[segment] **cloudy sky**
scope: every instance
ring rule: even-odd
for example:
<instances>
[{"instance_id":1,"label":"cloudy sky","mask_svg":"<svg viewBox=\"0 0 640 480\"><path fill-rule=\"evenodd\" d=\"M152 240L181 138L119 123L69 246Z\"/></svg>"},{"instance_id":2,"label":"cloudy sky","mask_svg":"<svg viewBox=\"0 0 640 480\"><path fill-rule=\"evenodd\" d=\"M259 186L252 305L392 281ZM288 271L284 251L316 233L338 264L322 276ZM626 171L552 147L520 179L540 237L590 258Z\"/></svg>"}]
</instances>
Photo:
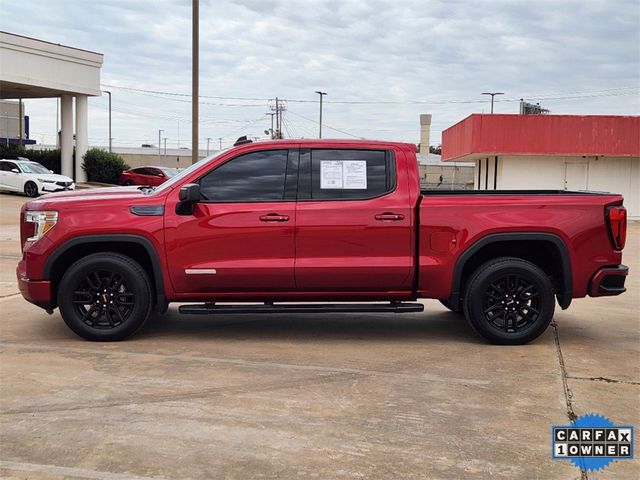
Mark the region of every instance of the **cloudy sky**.
<instances>
[{"instance_id":1,"label":"cloudy sky","mask_svg":"<svg viewBox=\"0 0 640 480\"><path fill-rule=\"evenodd\" d=\"M442 130L473 112L489 112L489 102L480 92L499 91L506 93L494 107L497 113L517 113L520 97L539 103L557 114L640 114L640 0L525 1L425 0L308 1L302 0L202 0L200 8L201 54L201 147L206 148L206 136L227 146L240 135L260 136L269 125L269 99L277 97L288 99L284 117L286 137L316 137L318 110L316 90L325 90L324 137L360 137L419 142L419 113L433 113L432 144L438 144ZM111 0L107 1L39 0L0 0L0 30L104 53L101 84L113 92L113 134L115 146L138 146L142 143L157 143L158 129L163 129L169 147L190 144L191 28L191 0ZM32 137L40 143L55 143L56 100L28 100L25 112L31 116ZM90 98L90 145L107 145L107 96Z\"/></svg>"}]
</instances>

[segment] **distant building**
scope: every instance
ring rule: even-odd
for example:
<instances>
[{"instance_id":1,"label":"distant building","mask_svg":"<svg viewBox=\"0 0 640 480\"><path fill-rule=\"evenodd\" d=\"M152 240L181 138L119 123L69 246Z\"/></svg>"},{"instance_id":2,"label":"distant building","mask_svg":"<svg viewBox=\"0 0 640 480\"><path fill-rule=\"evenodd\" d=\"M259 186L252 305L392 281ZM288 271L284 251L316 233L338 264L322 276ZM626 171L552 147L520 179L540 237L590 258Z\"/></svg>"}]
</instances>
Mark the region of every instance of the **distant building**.
<instances>
[{"instance_id":1,"label":"distant building","mask_svg":"<svg viewBox=\"0 0 640 480\"><path fill-rule=\"evenodd\" d=\"M35 144L35 140L29 139L29 116L25 115L24 102L21 109L19 101L4 100L0 100L0 143L7 143L16 144L20 143L20 138L22 138L22 145ZM22 119L22 129L20 125Z\"/></svg>"},{"instance_id":2,"label":"distant building","mask_svg":"<svg viewBox=\"0 0 640 480\"><path fill-rule=\"evenodd\" d=\"M429 152L430 140L430 129L432 116L429 114L420 114L420 141L417 154L421 187L429 189L471 189L473 185L475 163L463 162L443 162L441 156Z\"/></svg>"},{"instance_id":3,"label":"distant building","mask_svg":"<svg viewBox=\"0 0 640 480\"><path fill-rule=\"evenodd\" d=\"M474 162L474 188L483 190L526 189L586 190L613 192L623 194L630 217L640 218L640 116L587 115L543 115L473 114L444 131L442 150L444 162Z\"/></svg>"}]
</instances>

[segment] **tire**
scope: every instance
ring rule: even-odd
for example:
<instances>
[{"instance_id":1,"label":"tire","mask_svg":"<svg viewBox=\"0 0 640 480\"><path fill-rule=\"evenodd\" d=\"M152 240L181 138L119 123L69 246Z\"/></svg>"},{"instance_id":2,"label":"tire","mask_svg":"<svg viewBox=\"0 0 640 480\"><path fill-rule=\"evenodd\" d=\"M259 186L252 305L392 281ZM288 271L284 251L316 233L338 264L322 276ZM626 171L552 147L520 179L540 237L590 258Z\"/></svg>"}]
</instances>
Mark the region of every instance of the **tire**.
<instances>
[{"instance_id":1,"label":"tire","mask_svg":"<svg viewBox=\"0 0 640 480\"><path fill-rule=\"evenodd\" d=\"M29 181L25 183L24 189L24 193L29 197L33 198L39 196L38 186L32 181Z\"/></svg>"},{"instance_id":2,"label":"tire","mask_svg":"<svg viewBox=\"0 0 640 480\"><path fill-rule=\"evenodd\" d=\"M127 256L115 253L96 253L79 260L68 269L62 278L58 290L58 303L63 320L72 331L81 337L93 341L119 341L133 334L143 326L150 314L153 305L152 296L153 292L149 277L144 269L136 262Z\"/></svg>"},{"instance_id":3,"label":"tire","mask_svg":"<svg viewBox=\"0 0 640 480\"><path fill-rule=\"evenodd\" d=\"M448 309L454 313L458 314L462 313L462 306L461 301L457 306L453 306L449 300L446 300L440 299L439 302Z\"/></svg>"},{"instance_id":4,"label":"tire","mask_svg":"<svg viewBox=\"0 0 640 480\"><path fill-rule=\"evenodd\" d=\"M553 318L555 306L554 291L550 279L538 266L525 260L511 257L501 257L483 264L471 275L464 295L463 306L466 318L474 331L491 343L502 345L518 345L525 344L535 339L544 332Z\"/></svg>"}]
</instances>

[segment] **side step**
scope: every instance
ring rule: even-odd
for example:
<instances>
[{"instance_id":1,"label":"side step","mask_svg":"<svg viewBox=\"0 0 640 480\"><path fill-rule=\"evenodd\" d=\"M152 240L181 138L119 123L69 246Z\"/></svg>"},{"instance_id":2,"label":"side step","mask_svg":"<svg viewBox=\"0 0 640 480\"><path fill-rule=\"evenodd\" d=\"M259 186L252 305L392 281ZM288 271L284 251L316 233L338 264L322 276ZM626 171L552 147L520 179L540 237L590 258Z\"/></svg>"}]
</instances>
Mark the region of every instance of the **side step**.
<instances>
[{"instance_id":1,"label":"side step","mask_svg":"<svg viewBox=\"0 0 640 480\"><path fill-rule=\"evenodd\" d=\"M243 314L302 313L399 313L420 312L424 311L424 305L420 303L393 302L386 304L376 304L372 303L354 304L274 304L270 303L260 304L217 305L210 303L190 305L183 305L179 307L179 312L183 314L195 314L199 315L220 314Z\"/></svg>"}]
</instances>

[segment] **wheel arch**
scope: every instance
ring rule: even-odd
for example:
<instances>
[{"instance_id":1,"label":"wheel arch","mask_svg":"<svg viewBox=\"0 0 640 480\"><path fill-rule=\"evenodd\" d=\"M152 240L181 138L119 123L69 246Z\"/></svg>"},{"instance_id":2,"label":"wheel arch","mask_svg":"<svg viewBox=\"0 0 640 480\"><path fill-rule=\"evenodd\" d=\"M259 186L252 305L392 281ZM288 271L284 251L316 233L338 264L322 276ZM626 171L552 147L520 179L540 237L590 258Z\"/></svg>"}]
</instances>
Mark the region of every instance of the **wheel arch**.
<instances>
[{"instance_id":1,"label":"wheel arch","mask_svg":"<svg viewBox=\"0 0 640 480\"><path fill-rule=\"evenodd\" d=\"M51 254L45 263L43 276L51 281L52 289L52 301L56 302L58 285L66 268L76 261L91 253L110 252L121 253L138 262L147 272L151 278L154 288L156 308L162 312L166 311L168 305L166 299L160 258L152 242L143 236L128 234L106 234L76 237L65 242Z\"/></svg>"},{"instance_id":2,"label":"wheel arch","mask_svg":"<svg viewBox=\"0 0 640 480\"><path fill-rule=\"evenodd\" d=\"M572 274L571 261L568 249L562 238L555 234L549 233L527 232L517 232L513 233L500 233L490 234L479 239L469 246L458 258L455 265L453 275L451 293L448 300L453 303L459 301L465 287L465 283L468 277L477 266L498 256L513 256L531 261L555 278L554 287L559 305L563 309L569 308L572 298ZM526 250L532 246L539 247L536 251ZM545 261L546 256L550 256L550 261Z\"/></svg>"}]
</instances>

